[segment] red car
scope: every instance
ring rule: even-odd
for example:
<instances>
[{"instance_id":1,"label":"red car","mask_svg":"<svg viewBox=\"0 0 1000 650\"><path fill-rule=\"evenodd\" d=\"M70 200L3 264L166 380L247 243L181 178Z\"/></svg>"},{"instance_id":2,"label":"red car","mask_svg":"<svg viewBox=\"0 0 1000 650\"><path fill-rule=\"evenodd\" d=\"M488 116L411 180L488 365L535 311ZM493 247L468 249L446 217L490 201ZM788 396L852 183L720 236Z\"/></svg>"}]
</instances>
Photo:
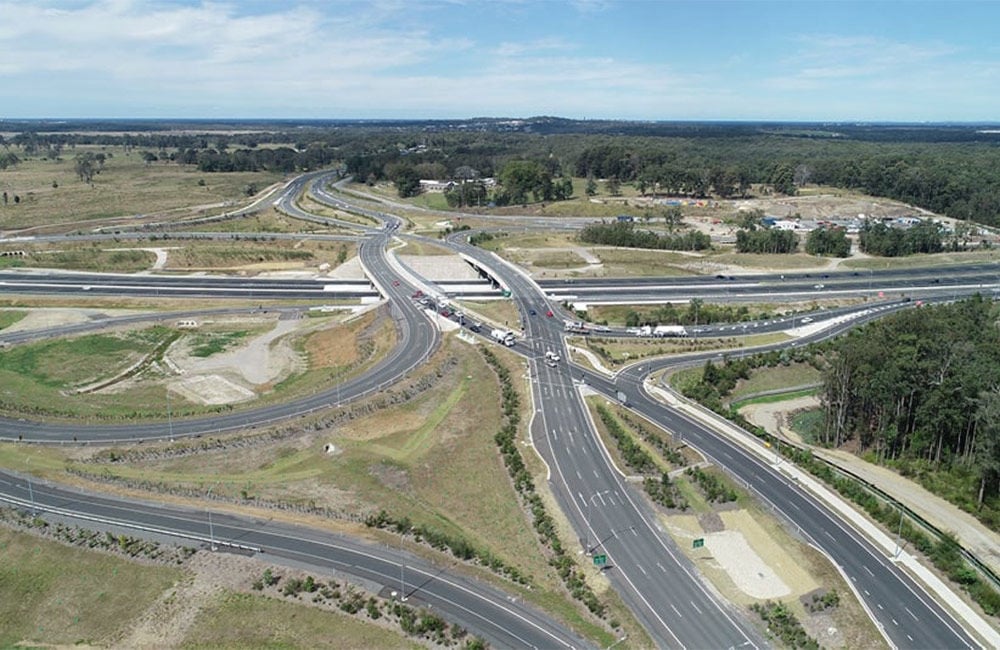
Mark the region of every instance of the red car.
<instances>
[{"instance_id":1,"label":"red car","mask_svg":"<svg viewBox=\"0 0 1000 650\"><path fill-rule=\"evenodd\" d=\"M394 280L393 282L393 286L399 286L400 284L401 283L397 280Z\"/></svg>"},{"instance_id":2,"label":"red car","mask_svg":"<svg viewBox=\"0 0 1000 650\"><path fill-rule=\"evenodd\" d=\"M553 312L550 310L549 309L546 313L546 316L551 318L552 317L554 316Z\"/></svg>"}]
</instances>

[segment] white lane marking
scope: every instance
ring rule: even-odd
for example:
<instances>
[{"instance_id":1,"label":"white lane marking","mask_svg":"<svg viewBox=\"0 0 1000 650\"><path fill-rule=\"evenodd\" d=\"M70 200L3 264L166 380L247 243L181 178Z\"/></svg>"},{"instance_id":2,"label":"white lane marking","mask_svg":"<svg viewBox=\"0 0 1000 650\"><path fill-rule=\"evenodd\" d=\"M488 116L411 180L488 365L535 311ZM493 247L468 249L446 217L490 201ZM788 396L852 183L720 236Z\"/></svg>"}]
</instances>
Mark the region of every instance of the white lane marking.
<instances>
[{"instance_id":1,"label":"white lane marking","mask_svg":"<svg viewBox=\"0 0 1000 650\"><path fill-rule=\"evenodd\" d=\"M868 572L871 577L874 577L874 573L865 565L862 565L864 569Z\"/></svg>"},{"instance_id":2,"label":"white lane marking","mask_svg":"<svg viewBox=\"0 0 1000 650\"><path fill-rule=\"evenodd\" d=\"M918 617L916 617L914 613L907 607L904 606L905 611L916 621L919 621Z\"/></svg>"},{"instance_id":3,"label":"white lane marking","mask_svg":"<svg viewBox=\"0 0 1000 650\"><path fill-rule=\"evenodd\" d=\"M676 607L671 603L670 605L679 618L683 618L683 616Z\"/></svg>"},{"instance_id":4,"label":"white lane marking","mask_svg":"<svg viewBox=\"0 0 1000 650\"><path fill-rule=\"evenodd\" d=\"M693 601L689 601L692 606L698 613L698 614L702 614L702 612Z\"/></svg>"},{"instance_id":5,"label":"white lane marking","mask_svg":"<svg viewBox=\"0 0 1000 650\"><path fill-rule=\"evenodd\" d=\"M640 565L636 565L639 570L645 575L649 575L648 574L644 568Z\"/></svg>"}]
</instances>

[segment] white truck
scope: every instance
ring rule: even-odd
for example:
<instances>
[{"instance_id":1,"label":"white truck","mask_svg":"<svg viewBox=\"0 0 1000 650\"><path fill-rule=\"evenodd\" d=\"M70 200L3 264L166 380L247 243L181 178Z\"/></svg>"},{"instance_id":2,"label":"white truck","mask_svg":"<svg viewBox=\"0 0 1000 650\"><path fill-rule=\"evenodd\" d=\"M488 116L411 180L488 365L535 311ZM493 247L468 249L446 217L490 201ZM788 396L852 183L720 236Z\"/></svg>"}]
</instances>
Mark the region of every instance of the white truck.
<instances>
[{"instance_id":1,"label":"white truck","mask_svg":"<svg viewBox=\"0 0 1000 650\"><path fill-rule=\"evenodd\" d=\"M687 331L683 326L677 325L658 325L653 329L652 334L655 337L685 337L689 335Z\"/></svg>"},{"instance_id":2,"label":"white truck","mask_svg":"<svg viewBox=\"0 0 1000 650\"><path fill-rule=\"evenodd\" d=\"M555 367L560 360L560 355L552 350L547 350L545 354L545 363L550 367Z\"/></svg>"},{"instance_id":3,"label":"white truck","mask_svg":"<svg viewBox=\"0 0 1000 650\"><path fill-rule=\"evenodd\" d=\"M491 332L491 338L500 343L508 347L511 347L515 345L516 341L515 335L512 331L501 329L493 329Z\"/></svg>"}]
</instances>

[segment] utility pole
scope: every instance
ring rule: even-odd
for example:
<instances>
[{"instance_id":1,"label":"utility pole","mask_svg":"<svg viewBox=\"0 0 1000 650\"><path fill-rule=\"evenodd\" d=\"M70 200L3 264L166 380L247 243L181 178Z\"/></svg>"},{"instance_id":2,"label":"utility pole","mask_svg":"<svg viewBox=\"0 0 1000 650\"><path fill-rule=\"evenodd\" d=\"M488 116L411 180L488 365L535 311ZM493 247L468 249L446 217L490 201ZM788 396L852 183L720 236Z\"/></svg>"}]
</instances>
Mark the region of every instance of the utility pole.
<instances>
[{"instance_id":1,"label":"utility pole","mask_svg":"<svg viewBox=\"0 0 1000 650\"><path fill-rule=\"evenodd\" d=\"M32 517L37 516L37 509L34 501L32 484L31 480L30 471L27 471L26 474L27 486L29 494L29 498L31 505L31 511ZM26 466L30 460L26 458L25 460Z\"/></svg>"}]
</instances>

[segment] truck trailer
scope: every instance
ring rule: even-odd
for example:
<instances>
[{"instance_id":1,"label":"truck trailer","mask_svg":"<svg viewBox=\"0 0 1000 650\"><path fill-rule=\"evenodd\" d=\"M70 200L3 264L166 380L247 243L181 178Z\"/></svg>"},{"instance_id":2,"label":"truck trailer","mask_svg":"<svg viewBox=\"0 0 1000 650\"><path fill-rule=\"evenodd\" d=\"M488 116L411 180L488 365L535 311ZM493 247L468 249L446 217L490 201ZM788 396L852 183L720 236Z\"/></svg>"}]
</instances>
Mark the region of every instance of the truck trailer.
<instances>
[{"instance_id":1,"label":"truck trailer","mask_svg":"<svg viewBox=\"0 0 1000 650\"><path fill-rule=\"evenodd\" d=\"M684 337L688 336L688 333L684 326L677 325L659 325L653 329L652 334L655 337Z\"/></svg>"},{"instance_id":2,"label":"truck trailer","mask_svg":"<svg viewBox=\"0 0 1000 650\"><path fill-rule=\"evenodd\" d=\"M501 329L493 329L491 332L491 338L500 343L508 347L511 347L515 345L516 341L515 335L512 331Z\"/></svg>"}]
</instances>

